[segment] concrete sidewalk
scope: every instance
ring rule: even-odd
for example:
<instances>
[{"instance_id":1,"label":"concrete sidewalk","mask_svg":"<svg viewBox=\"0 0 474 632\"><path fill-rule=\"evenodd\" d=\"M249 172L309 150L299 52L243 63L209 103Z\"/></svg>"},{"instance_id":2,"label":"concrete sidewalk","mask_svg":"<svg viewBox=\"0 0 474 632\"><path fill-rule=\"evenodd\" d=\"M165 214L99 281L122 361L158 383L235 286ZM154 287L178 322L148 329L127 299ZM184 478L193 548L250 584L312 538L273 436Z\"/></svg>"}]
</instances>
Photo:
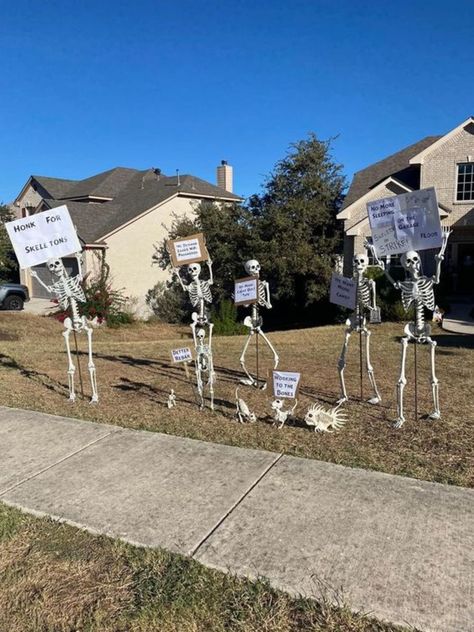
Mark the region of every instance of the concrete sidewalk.
<instances>
[{"instance_id":1,"label":"concrete sidewalk","mask_svg":"<svg viewBox=\"0 0 474 632\"><path fill-rule=\"evenodd\" d=\"M322 584L343 590L344 597L351 606L392 622L416 626L426 631L466 632L474 630L474 491L266 452L233 447L0 407L0 500L38 515L50 515L78 526L146 546L158 546L189 555L206 565L252 577L264 574L276 586L296 594L320 597Z\"/></svg>"},{"instance_id":2,"label":"concrete sidewalk","mask_svg":"<svg viewBox=\"0 0 474 632\"><path fill-rule=\"evenodd\" d=\"M442 325L443 329L450 332L470 335L474 335L474 318L470 315L473 308L473 302L468 302L466 303L456 303L451 305L451 311L447 317L443 318Z\"/></svg>"}]
</instances>

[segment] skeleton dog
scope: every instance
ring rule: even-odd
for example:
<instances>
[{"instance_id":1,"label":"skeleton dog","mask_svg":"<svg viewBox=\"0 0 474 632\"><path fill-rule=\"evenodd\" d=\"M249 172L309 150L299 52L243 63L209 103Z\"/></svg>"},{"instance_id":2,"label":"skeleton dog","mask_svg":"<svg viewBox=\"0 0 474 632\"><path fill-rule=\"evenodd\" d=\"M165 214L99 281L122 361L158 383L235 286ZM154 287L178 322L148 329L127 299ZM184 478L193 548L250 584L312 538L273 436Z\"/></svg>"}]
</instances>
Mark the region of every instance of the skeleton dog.
<instances>
[{"instance_id":1,"label":"skeleton dog","mask_svg":"<svg viewBox=\"0 0 474 632\"><path fill-rule=\"evenodd\" d=\"M70 334L85 332L88 339L88 368L92 390L91 403L98 402L98 397L95 365L93 361L92 348L92 328L87 322L86 317L79 314L78 303L84 303L86 299L81 284L83 280L81 256L78 252L76 256L79 273L72 277L68 275L61 259L48 259L47 266L50 272L57 280L51 285L45 284L39 277L36 271L31 270L31 274L47 291L58 299L59 305L63 310L70 309L72 317L67 317L64 321L65 330L63 334L65 341L68 359L68 375L69 399L74 402L76 398L74 378L76 369L72 359L70 344Z\"/></svg>"},{"instance_id":2,"label":"skeleton dog","mask_svg":"<svg viewBox=\"0 0 474 632\"><path fill-rule=\"evenodd\" d=\"M422 271L420 254L415 251L410 251L401 255L401 263L406 273L407 277L405 281L395 281L388 270L379 259L374 246L370 244L366 244L371 250L375 260L384 270L386 276L393 286L401 291L401 297L403 305L406 311L413 306L415 311L415 321L407 324L404 329L405 336L401 340L401 366L399 379L397 385L397 419L394 424L394 428L399 428L405 423L404 408L404 389L407 383L406 374L406 360L408 344L412 342L416 344L428 343L430 348L431 383L434 411L428 416L432 419L439 419L441 415L439 404L439 381L435 372L435 358L436 342L431 339L431 327L425 320L425 308L433 311L435 307L434 286L440 283L441 266L451 230L443 226L443 236L441 250L435 255L436 267L435 273L432 277L423 276Z\"/></svg>"}]
</instances>

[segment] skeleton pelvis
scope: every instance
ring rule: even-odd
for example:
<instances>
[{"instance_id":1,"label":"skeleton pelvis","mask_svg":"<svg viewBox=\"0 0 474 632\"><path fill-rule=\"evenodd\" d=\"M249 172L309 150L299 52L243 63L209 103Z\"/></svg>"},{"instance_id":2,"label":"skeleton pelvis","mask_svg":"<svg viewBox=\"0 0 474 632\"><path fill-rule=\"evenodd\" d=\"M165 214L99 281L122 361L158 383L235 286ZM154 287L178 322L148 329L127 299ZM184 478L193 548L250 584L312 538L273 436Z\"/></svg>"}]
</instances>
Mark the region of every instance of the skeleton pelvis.
<instances>
[{"instance_id":1,"label":"skeleton pelvis","mask_svg":"<svg viewBox=\"0 0 474 632\"><path fill-rule=\"evenodd\" d=\"M411 322L406 325L404 329L405 334L410 338L417 340L419 342L424 342L431 334L431 326L426 323L423 326L419 327L416 326L415 323Z\"/></svg>"},{"instance_id":2,"label":"skeleton pelvis","mask_svg":"<svg viewBox=\"0 0 474 632\"><path fill-rule=\"evenodd\" d=\"M254 320L251 316L247 316L244 320L243 324L250 329L257 329L257 328L262 326L263 320L261 316Z\"/></svg>"},{"instance_id":3,"label":"skeleton pelvis","mask_svg":"<svg viewBox=\"0 0 474 632\"><path fill-rule=\"evenodd\" d=\"M346 326L350 328L353 332L354 331L358 332L360 327L364 327L366 323L366 319L364 316L360 317L355 313L353 313L346 321Z\"/></svg>"}]
</instances>

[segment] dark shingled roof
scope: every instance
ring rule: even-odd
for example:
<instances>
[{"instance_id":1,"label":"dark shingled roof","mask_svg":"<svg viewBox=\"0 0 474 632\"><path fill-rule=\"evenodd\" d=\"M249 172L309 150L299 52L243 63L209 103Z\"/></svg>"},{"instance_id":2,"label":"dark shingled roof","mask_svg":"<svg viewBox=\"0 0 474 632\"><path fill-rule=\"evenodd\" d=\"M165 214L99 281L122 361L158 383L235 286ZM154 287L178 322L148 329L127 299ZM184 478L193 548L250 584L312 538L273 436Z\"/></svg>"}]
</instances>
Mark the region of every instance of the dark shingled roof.
<instances>
[{"instance_id":1,"label":"dark shingled roof","mask_svg":"<svg viewBox=\"0 0 474 632\"><path fill-rule=\"evenodd\" d=\"M179 175L179 187L177 176L169 177L162 175L153 169L141 171L119 167L80 181L70 181L33 176L50 194L44 201L50 209L66 204L79 235L87 243L93 243L143 213L177 194L239 201L240 197L223 189L191 175ZM60 195L51 194L52 187L47 188L46 181L69 183L69 187L63 186ZM111 197L111 201L101 202L79 202L72 199L86 196Z\"/></svg>"},{"instance_id":2,"label":"dark shingled roof","mask_svg":"<svg viewBox=\"0 0 474 632\"><path fill-rule=\"evenodd\" d=\"M346 208L364 195L387 177L392 176L404 184L414 189L419 187L420 181L420 170L418 165L410 165L409 160L441 138L441 136L429 136L409 146L394 154L355 173L350 187L343 204L342 209Z\"/></svg>"},{"instance_id":3,"label":"dark shingled roof","mask_svg":"<svg viewBox=\"0 0 474 632\"><path fill-rule=\"evenodd\" d=\"M78 181L72 180L55 178L40 176L32 176L32 179L39 183L42 188L53 198L60 198L67 194L65 193Z\"/></svg>"}]
</instances>

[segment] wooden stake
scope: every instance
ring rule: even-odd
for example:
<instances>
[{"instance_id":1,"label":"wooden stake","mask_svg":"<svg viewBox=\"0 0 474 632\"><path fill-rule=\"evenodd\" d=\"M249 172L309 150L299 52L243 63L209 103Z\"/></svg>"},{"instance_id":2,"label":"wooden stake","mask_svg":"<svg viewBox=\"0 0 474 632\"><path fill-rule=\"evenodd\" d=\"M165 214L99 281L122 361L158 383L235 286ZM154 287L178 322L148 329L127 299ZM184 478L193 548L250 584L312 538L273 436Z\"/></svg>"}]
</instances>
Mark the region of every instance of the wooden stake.
<instances>
[{"instance_id":1,"label":"wooden stake","mask_svg":"<svg viewBox=\"0 0 474 632\"><path fill-rule=\"evenodd\" d=\"M259 388L259 334L257 330L256 335L256 378L257 388Z\"/></svg>"},{"instance_id":2,"label":"wooden stake","mask_svg":"<svg viewBox=\"0 0 474 632\"><path fill-rule=\"evenodd\" d=\"M76 356L78 371L82 398L84 399L84 391L82 375L80 360L78 348L77 337L76 332L77 331L73 330L74 339L75 343L75 348Z\"/></svg>"}]
</instances>

